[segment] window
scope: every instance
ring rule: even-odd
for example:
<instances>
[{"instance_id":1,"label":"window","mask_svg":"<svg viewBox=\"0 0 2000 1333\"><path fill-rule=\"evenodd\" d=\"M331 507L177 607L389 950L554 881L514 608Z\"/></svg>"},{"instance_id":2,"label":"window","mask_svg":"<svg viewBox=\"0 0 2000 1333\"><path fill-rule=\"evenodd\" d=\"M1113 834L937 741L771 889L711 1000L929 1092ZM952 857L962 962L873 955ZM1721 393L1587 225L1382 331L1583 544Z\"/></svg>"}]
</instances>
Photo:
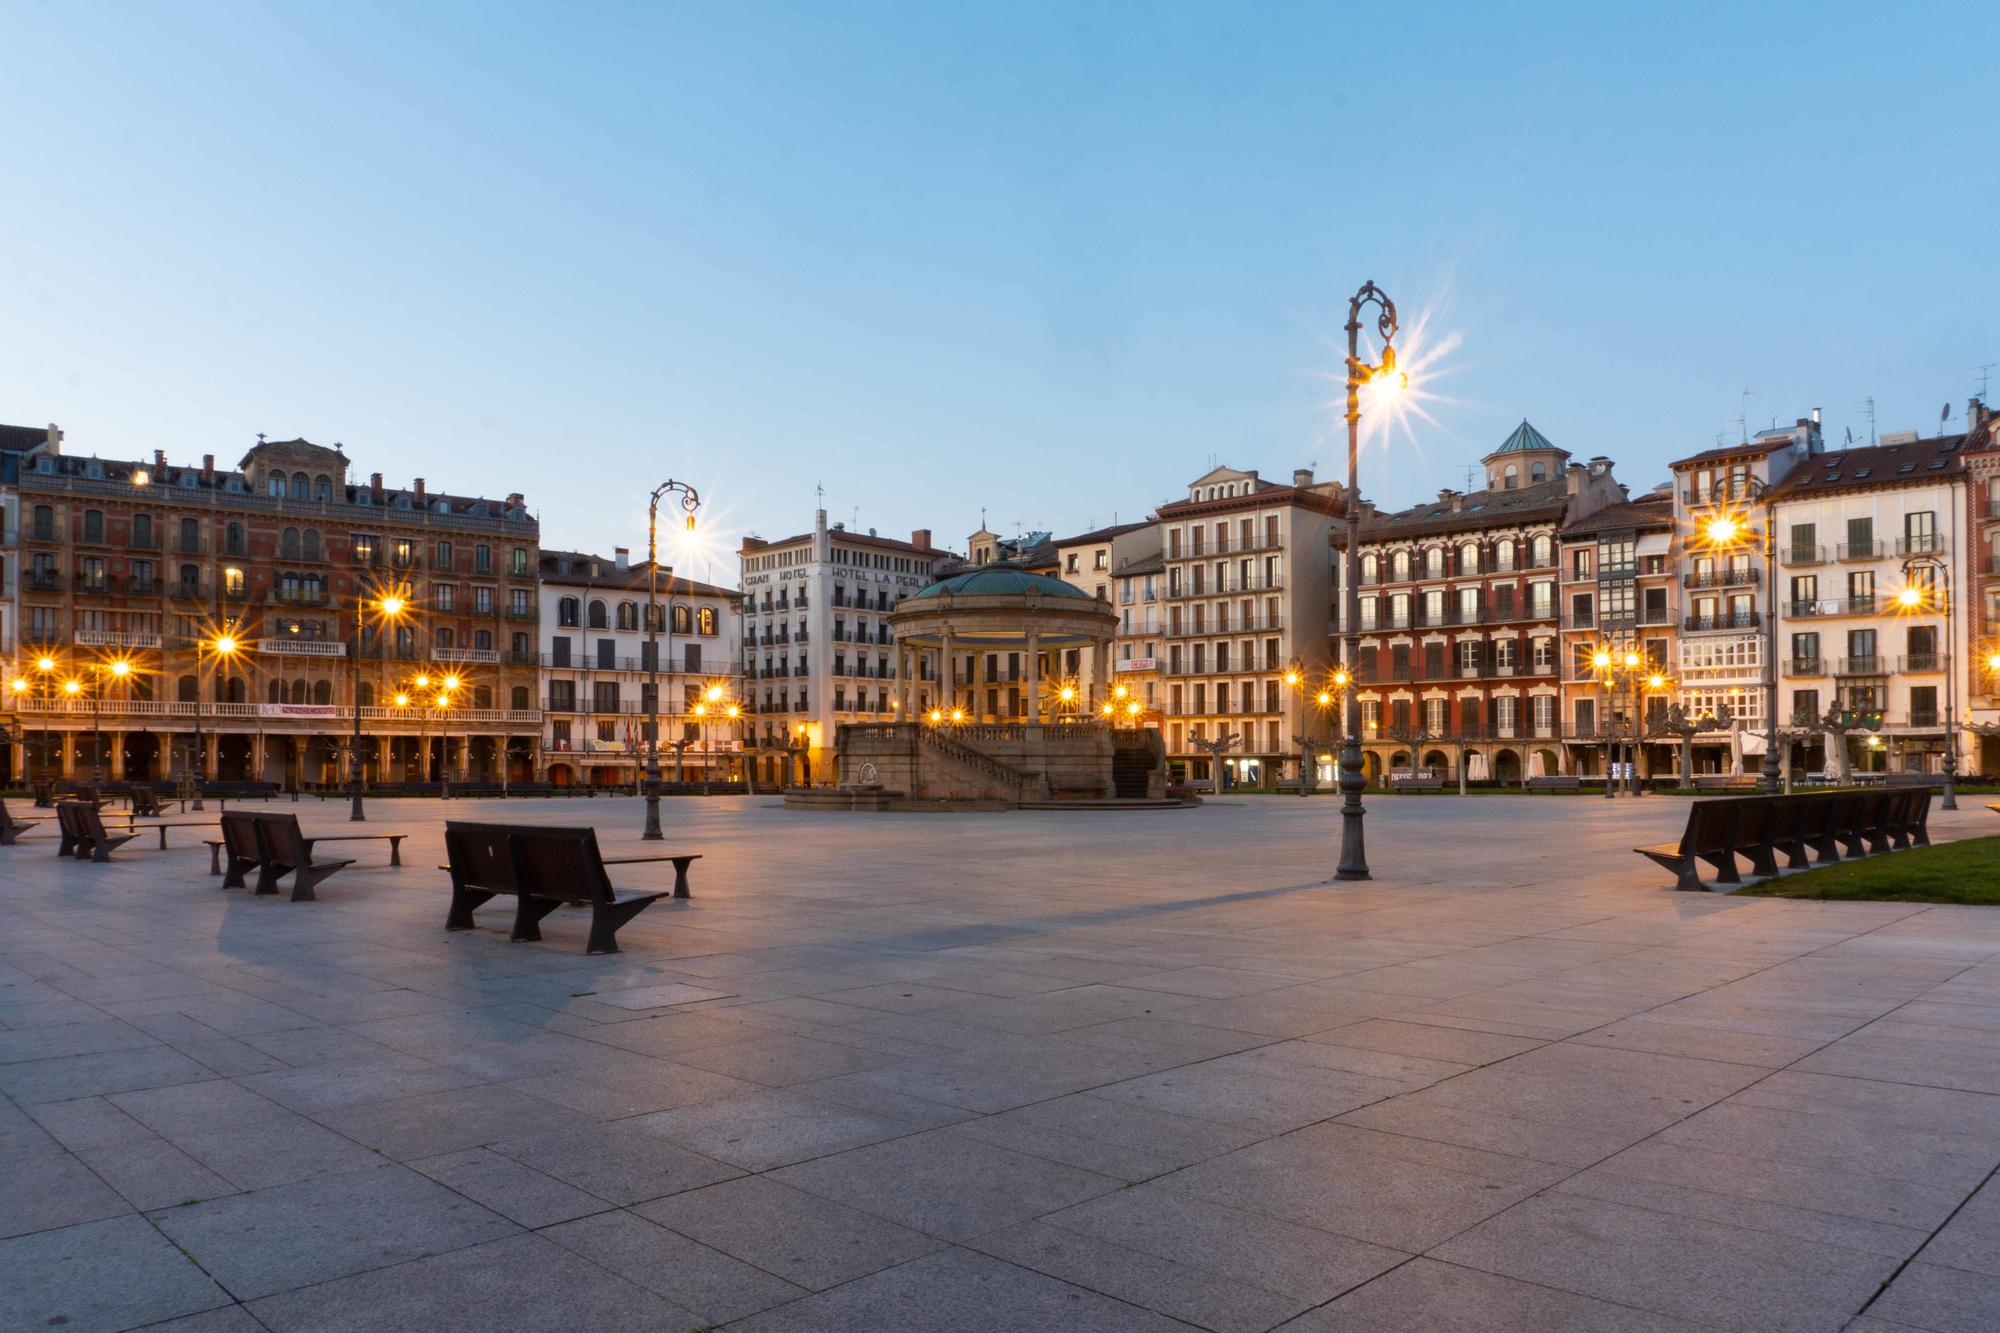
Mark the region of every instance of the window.
<instances>
[{"instance_id":1,"label":"window","mask_svg":"<svg viewBox=\"0 0 2000 1333\"><path fill-rule=\"evenodd\" d=\"M493 596L493 591L490 587L480 586L474 588L474 608L475 614L484 615L491 615L494 609Z\"/></svg>"},{"instance_id":2,"label":"window","mask_svg":"<svg viewBox=\"0 0 2000 1333\"><path fill-rule=\"evenodd\" d=\"M435 550L436 567L441 571L451 571L454 564L454 554L452 542L446 540L440 540L436 543Z\"/></svg>"},{"instance_id":3,"label":"window","mask_svg":"<svg viewBox=\"0 0 2000 1333\"><path fill-rule=\"evenodd\" d=\"M1596 710L1596 699L1587 697L1579 697L1574 700L1574 735L1579 738L1593 736L1597 733Z\"/></svg>"},{"instance_id":4,"label":"window","mask_svg":"<svg viewBox=\"0 0 2000 1333\"><path fill-rule=\"evenodd\" d=\"M432 590L432 603L435 610L445 613L452 613L455 609L455 585L447 584L434 584Z\"/></svg>"},{"instance_id":5,"label":"window","mask_svg":"<svg viewBox=\"0 0 2000 1333\"><path fill-rule=\"evenodd\" d=\"M330 503L332 496L332 483L330 477L321 474L314 479L314 498L321 503Z\"/></svg>"},{"instance_id":6,"label":"window","mask_svg":"<svg viewBox=\"0 0 2000 1333\"><path fill-rule=\"evenodd\" d=\"M706 636L714 636L717 632L717 621L715 609L711 607L703 607L699 609L697 620L697 633Z\"/></svg>"},{"instance_id":7,"label":"window","mask_svg":"<svg viewBox=\"0 0 2000 1333\"><path fill-rule=\"evenodd\" d=\"M268 494L275 498L284 498L287 492L287 475L282 471L274 471L269 474L267 486Z\"/></svg>"},{"instance_id":8,"label":"window","mask_svg":"<svg viewBox=\"0 0 2000 1333\"><path fill-rule=\"evenodd\" d=\"M529 570L528 552L526 548L517 547L512 550L512 561L511 572L517 575L526 574Z\"/></svg>"},{"instance_id":9,"label":"window","mask_svg":"<svg viewBox=\"0 0 2000 1333\"><path fill-rule=\"evenodd\" d=\"M580 627L580 603L576 597L564 597L558 601L558 627Z\"/></svg>"},{"instance_id":10,"label":"window","mask_svg":"<svg viewBox=\"0 0 2000 1333\"><path fill-rule=\"evenodd\" d=\"M629 601L621 601L617 608L617 629L631 631L638 629L638 609L636 603Z\"/></svg>"},{"instance_id":11,"label":"window","mask_svg":"<svg viewBox=\"0 0 2000 1333\"><path fill-rule=\"evenodd\" d=\"M588 627L595 629L604 629L608 627L608 617L606 604L601 600L592 599L588 607Z\"/></svg>"},{"instance_id":12,"label":"window","mask_svg":"<svg viewBox=\"0 0 2000 1333\"><path fill-rule=\"evenodd\" d=\"M481 544L475 546L473 565L474 572L483 574L492 572L492 555L490 546Z\"/></svg>"}]
</instances>

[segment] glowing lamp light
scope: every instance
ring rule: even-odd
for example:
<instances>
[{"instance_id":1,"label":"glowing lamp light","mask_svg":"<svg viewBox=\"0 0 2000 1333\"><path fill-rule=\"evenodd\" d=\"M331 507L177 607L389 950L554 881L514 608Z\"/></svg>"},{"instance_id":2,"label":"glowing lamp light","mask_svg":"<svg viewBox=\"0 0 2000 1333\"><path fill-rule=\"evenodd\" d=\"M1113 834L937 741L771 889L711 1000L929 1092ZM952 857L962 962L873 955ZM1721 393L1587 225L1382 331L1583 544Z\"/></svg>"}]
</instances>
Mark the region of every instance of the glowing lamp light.
<instances>
[{"instance_id":1,"label":"glowing lamp light","mask_svg":"<svg viewBox=\"0 0 2000 1333\"><path fill-rule=\"evenodd\" d=\"M1059 689L1059 697L1062 702L1066 703L1073 702L1076 697L1076 691L1074 687L1065 685Z\"/></svg>"},{"instance_id":2,"label":"glowing lamp light","mask_svg":"<svg viewBox=\"0 0 2000 1333\"><path fill-rule=\"evenodd\" d=\"M1592 658L1593 666L1600 670L1608 669L1612 663L1612 657L1608 652L1598 651Z\"/></svg>"},{"instance_id":3,"label":"glowing lamp light","mask_svg":"<svg viewBox=\"0 0 2000 1333\"><path fill-rule=\"evenodd\" d=\"M1382 362L1371 374L1369 380L1370 388L1378 400L1395 398L1408 388L1410 382L1408 373L1398 368L1395 350L1392 345L1385 345L1382 351Z\"/></svg>"},{"instance_id":4,"label":"glowing lamp light","mask_svg":"<svg viewBox=\"0 0 2000 1333\"><path fill-rule=\"evenodd\" d=\"M1288 686L1295 686L1299 684L1300 679L1299 672L1288 670L1284 676L1284 683Z\"/></svg>"},{"instance_id":5,"label":"glowing lamp light","mask_svg":"<svg viewBox=\"0 0 2000 1333\"><path fill-rule=\"evenodd\" d=\"M150 483L150 475L146 469L136 469L132 475L132 484L136 487L144 487Z\"/></svg>"},{"instance_id":6,"label":"glowing lamp light","mask_svg":"<svg viewBox=\"0 0 2000 1333\"><path fill-rule=\"evenodd\" d=\"M45 673L55 671L57 664L53 657L43 656L37 660L36 665L38 670Z\"/></svg>"},{"instance_id":7,"label":"glowing lamp light","mask_svg":"<svg viewBox=\"0 0 2000 1333\"><path fill-rule=\"evenodd\" d=\"M384 616L393 617L400 616L408 604L401 596L390 596L380 599L379 607Z\"/></svg>"},{"instance_id":8,"label":"glowing lamp light","mask_svg":"<svg viewBox=\"0 0 2000 1333\"><path fill-rule=\"evenodd\" d=\"M706 715L707 707L705 703L697 703L693 709L693 715L697 717L702 717Z\"/></svg>"},{"instance_id":9,"label":"glowing lamp light","mask_svg":"<svg viewBox=\"0 0 2000 1333\"><path fill-rule=\"evenodd\" d=\"M1332 697L1329 691L1321 690L1317 696L1317 703L1322 707L1327 706L1331 703Z\"/></svg>"},{"instance_id":10,"label":"glowing lamp light","mask_svg":"<svg viewBox=\"0 0 2000 1333\"><path fill-rule=\"evenodd\" d=\"M2000 673L2000 652L1989 656L1987 660L1987 665L1990 671Z\"/></svg>"},{"instance_id":11,"label":"glowing lamp light","mask_svg":"<svg viewBox=\"0 0 2000 1333\"><path fill-rule=\"evenodd\" d=\"M941 709L933 709L929 714L929 720L933 723L940 723L943 719L943 713Z\"/></svg>"},{"instance_id":12,"label":"glowing lamp light","mask_svg":"<svg viewBox=\"0 0 2000 1333\"><path fill-rule=\"evenodd\" d=\"M1108 702L1101 706L1100 711L1104 716L1111 716L1114 707Z\"/></svg>"},{"instance_id":13,"label":"glowing lamp light","mask_svg":"<svg viewBox=\"0 0 2000 1333\"><path fill-rule=\"evenodd\" d=\"M1127 686L1120 684L1115 687L1114 692L1114 696L1119 699L1125 699L1129 694L1129 690Z\"/></svg>"},{"instance_id":14,"label":"glowing lamp light","mask_svg":"<svg viewBox=\"0 0 2000 1333\"><path fill-rule=\"evenodd\" d=\"M1649 689L1658 690L1664 687L1665 681L1663 675L1655 674L1648 678Z\"/></svg>"},{"instance_id":15,"label":"glowing lamp light","mask_svg":"<svg viewBox=\"0 0 2000 1333\"><path fill-rule=\"evenodd\" d=\"M25 678L15 677L10 683L11 690L17 694L26 692L29 688L29 683Z\"/></svg>"},{"instance_id":16,"label":"glowing lamp light","mask_svg":"<svg viewBox=\"0 0 2000 1333\"><path fill-rule=\"evenodd\" d=\"M1141 705L1135 700L1127 703L1127 712L1129 716L1137 717L1142 712Z\"/></svg>"},{"instance_id":17,"label":"glowing lamp light","mask_svg":"<svg viewBox=\"0 0 2000 1333\"><path fill-rule=\"evenodd\" d=\"M1336 672L1334 679L1334 683L1337 688L1345 688L1349 681L1348 673L1343 670Z\"/></svg>"},{"instance_id":18,"label":"glowing lamp light","mask_svg":"<svg viewBox=\"0 0 2000 1333\"><path fill-rule=\"evenodd\" d=\"M1924 598L1922 589L1914 584L1903 588L1897 596L1901 606L1914 608L1922 605Z\"/></svg>"},{"instance_id":19,"label":"glowing lamp light","mask_svg":"<svg viewBox=\"0 0 2000 1333\"><path fill-rule=\"evenodd\" d=\"M430 679L427 674L420 674L415 677L414 682L415 686L419 689L427 689L430 683Z\"/></svg>"},{"instance_id":20,"label":"glowing lamp light","mask_svg":"<svg viewBox=\"0 0 2000 1333\"><path fill-rule=\"evenodd\" d=\"M410 702L410 696L406 693L398 693L394 698L395 705L399 707L407 707Z\"/></svg>"},{"instance_id":21,"label":"glowing lamp light","mask_svg":"<svg viewBox=\"0 0 2000 1333\"><path fill-rule=\"evenodd\" d=\"M1709 541L1719 545L1728 543L1736 539L1739 534L1741 526L1736 519L1726 516L1719 516L1709 521L1706 527L1706 534Z\"/></svg>"},{"instance_id":22,"label":"glowing lamp light","mask_svg":"<svg viewBox=\"0 0 2000 1333\"><path fill-rule=\"evenodd\" d=\"M732 720L740 717L741 711L739 705L731 704L727 710L727 716Z\"/></svg>"},{"instance_id":23,"label":"glowing lamp light","mask_svg":"<svg viewBox=\"0 0 2000 1333\"><path fill-rule=\"evenodd\" d=\"M1635 652L1628 652L1625 657L1624 664L1628 669L1635 668L1639 666L1641 659L1639 655Z\"/></svg>"},{"instance_id":24,"label":"glowing lamp light","mask_svg":"<svg viewBox=\"0 0 2000 1333\"><path fill-rule=\"evenodd\" d=\"M122 678L128 676L132 670L130 662L124 659L117 659L110 663L109 668L112 675Z\"/></svg>"},{"instance_id":25,"label":"glowing lamp light","mask_svg":"<svg viewBox=\"0 0 2000 1333\"><path fill-rule=\"evenodd\" d=\"M75 679L68 679L63 682L63 689L66 694L74 696L80 693L82 688L81 682Z\"/></svg>"},{"instance_id":26,"label":"glowing lamp light","mask_svg":"<svg viewBox=\"0 0 2000 1333\"><path fill-rule=\"evenodd\" d=\"M951 713L951 720L955 723L963 722L965 715L962 709L954 708Z\"/></svg>"},{"instance_id":27,"label":"glowing lamp light","mask_svg":"<svg viewBox=\"0 0 2000 1333\"><path fill-rule=\"evenodd\" d=\"M215 654L226 657L233 655L239 648L239 641L232 635L224 634L215 638L212 645L212 650Z\"/></svg>"},{"instance_id":28,"label":"glowing lamp light","mask_svg":"<svg viewBox=\"0 0 2000 1333\"><path fill-rule=\"evenodd\" d=\"M447 691L456 691L460 686L460 677L454 674L445 676L443 683L444 687Z\"/></svg>"},{"instance_id":29,"label":"glowing lamp light","mask_svg":"<svg viewBox=\"0 0 2000 1333\"><path fill-rule=\"evenodd\" d=\"M709 702L717 702L722 699L724 692L723 688L719 685L712 685L706 692L706 697Z\"/></svg>"},{"instance_id":30,"label":"glowing lamp light","mask_svg":"<svg viewBox=\"0 0 2000 1333\"><path fill-rule=\"evenodd\" d=\"M691 513L687 515L685 522L685 532L692 533L696 531L696 516Z\"/></svg>"}]
</instances>

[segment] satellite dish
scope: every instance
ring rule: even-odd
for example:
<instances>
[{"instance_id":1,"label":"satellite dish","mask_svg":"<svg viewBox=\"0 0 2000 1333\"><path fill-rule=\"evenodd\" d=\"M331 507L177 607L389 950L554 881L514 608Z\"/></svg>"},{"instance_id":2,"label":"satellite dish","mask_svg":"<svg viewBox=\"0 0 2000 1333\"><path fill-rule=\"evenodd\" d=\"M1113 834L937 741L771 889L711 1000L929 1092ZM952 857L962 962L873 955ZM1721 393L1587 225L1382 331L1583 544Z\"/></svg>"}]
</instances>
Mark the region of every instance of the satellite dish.
<instances>
[{"instance_id":1,"label":"satellite dish","mask_svg":"<svg viewBox=\"0 0 2000 1333\"><path fill-rule=\"evenodd\" d=\"M1951 412L1951 405L1948 400L1941 409L1940 418L1940 434L1945 424L1948 420Z\"/></svg>"}]
</instances>

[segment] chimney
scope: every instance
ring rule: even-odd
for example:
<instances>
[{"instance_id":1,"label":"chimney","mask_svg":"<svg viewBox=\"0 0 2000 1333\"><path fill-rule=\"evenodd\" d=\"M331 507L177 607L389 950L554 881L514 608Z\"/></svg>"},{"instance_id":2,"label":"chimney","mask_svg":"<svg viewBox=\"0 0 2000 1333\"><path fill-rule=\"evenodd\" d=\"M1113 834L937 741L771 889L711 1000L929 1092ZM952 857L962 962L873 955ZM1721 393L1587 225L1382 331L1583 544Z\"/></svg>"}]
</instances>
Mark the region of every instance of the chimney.
<instances>
[{"instance_id":1,"label":"chimney","mask_svg":"<svg viewBox=\"0 0 2000 1333\"><path fill-rule=\"evenodd\" d=\"M60 456L61 450L61 444L64 438L64 433L56 423L48 423L45 439L45 445L49 453Z\"/></svg>"},{"instance_id":2,"label":"chimney","mask_svg":"<svg viewBox=\"0 0 2000 1333\"><path fill-rule=\"evenodd\" d=\"M508 495L505 502L508 507L517 509L525 507L524 494L516 492Z\"/></svg>"},{"instance_id":3,"label":"chimney","mask_svg":"<svg viewBox=\"0 0 2000 1333\"><path fill-rule=\"evenodd\" d=\"M628 547L615 547L614 552L614 561L616 568L622 571L630 568L630 552Z\"/></svg>"},{"instance_id":4,"label":"chimney","mask_svg":"<svg viewBox=\"0 0 2000 1333\"><path fill-rule=\"evenodd\" d=\"M166 465L164 449L156 449L154 453L154 472L156 476L163 476Z\"/></svg>"},{"instance_id":5,"label":"chimney","mask_svg":"<svg viewBox=\"0 0 2000 1333\"><path fill-rule=\"evenodd\" d=\"M426 503L426 484L424 478L420 477L414 479L413 490L414 505L420 509L424 508Z\"/></svg>"},{"instance_id":6,"label":"chimney","mask_svg":"<svg viewBox=\"0 0 2000 1333\"><path fill-rule=\"evenodd\" d=\"M382 504L384 496L383 477L381 473L377 472L371 474L369 488L372 503L378 506Z\"/></svg>"},{"instance_id":7,"label":"chimney","mask_svg":"<svg viewBox=\"0 0 2000 1333\"><path fill-rule=\"evenodd\" d=\"M1302 489L1308 488L1314 484L1314 473L1312 469L1295 469L1292 475L1292 484L1295 488Z\"/></svg>"},{"instance_id":8,"label":"chimney","mask_svg":"<svg viewBox=\"0 0 2000 1333\"><path fill-rule=\"evenodd\" d=\"M912 545L920 549L931 549L931 529L917 529L912 532L911 541Z\"/></svg>"},{"instance_id":9,"label":"chimney","mask_svg":"<svg viewBox=\"0 0 2000 1333\"><path fill-rule=\"evenodd\" d=\"M204 454L202 458L201 481L204 486L211 486L214 480L215 472L215 460L213 454Z\"/></svg>"}]
</instances>

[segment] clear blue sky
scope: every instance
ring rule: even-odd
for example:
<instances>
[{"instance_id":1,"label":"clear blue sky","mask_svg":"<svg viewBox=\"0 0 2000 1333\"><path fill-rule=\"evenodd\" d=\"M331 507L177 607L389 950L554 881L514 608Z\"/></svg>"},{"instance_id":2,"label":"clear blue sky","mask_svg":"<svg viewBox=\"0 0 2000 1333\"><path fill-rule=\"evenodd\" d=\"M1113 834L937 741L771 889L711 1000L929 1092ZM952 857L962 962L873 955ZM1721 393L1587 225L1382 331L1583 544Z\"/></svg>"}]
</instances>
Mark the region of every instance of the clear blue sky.
<instances>
[{"instance_id":1,"label":"clear blue sky","mask_svg":"<svg viewBox=\"0 0 2000 1333\"><path fill-rule=\"evenodd\" d=\"M1403 504L1450 484L1523 416L1578 455L1609 453L1637 486L1748 415L1753 428L1823 407L1836 444L1874 396L1883 429L1933 428L1947 400L1958 420L1982 362L2000 360L1992 10L1974 5L868 5L138 5L0 1L0 421L63 424L73 452L238 455L260 432L344 443L360 469L458 490L528 493L550 545L643 546L643 492L670 474L704 489L725 551L745 529L773 537L809 526L818 481L835 516L896 533L927 525L957 545L979 521L1067 530L1145 512L1217 460L1274 474L1342 464L1333 385L1346 296L1371 276L1455 346L1432 381L1431 423L1365 461L1364 490Z\"/></svg>"}]
</instances>

